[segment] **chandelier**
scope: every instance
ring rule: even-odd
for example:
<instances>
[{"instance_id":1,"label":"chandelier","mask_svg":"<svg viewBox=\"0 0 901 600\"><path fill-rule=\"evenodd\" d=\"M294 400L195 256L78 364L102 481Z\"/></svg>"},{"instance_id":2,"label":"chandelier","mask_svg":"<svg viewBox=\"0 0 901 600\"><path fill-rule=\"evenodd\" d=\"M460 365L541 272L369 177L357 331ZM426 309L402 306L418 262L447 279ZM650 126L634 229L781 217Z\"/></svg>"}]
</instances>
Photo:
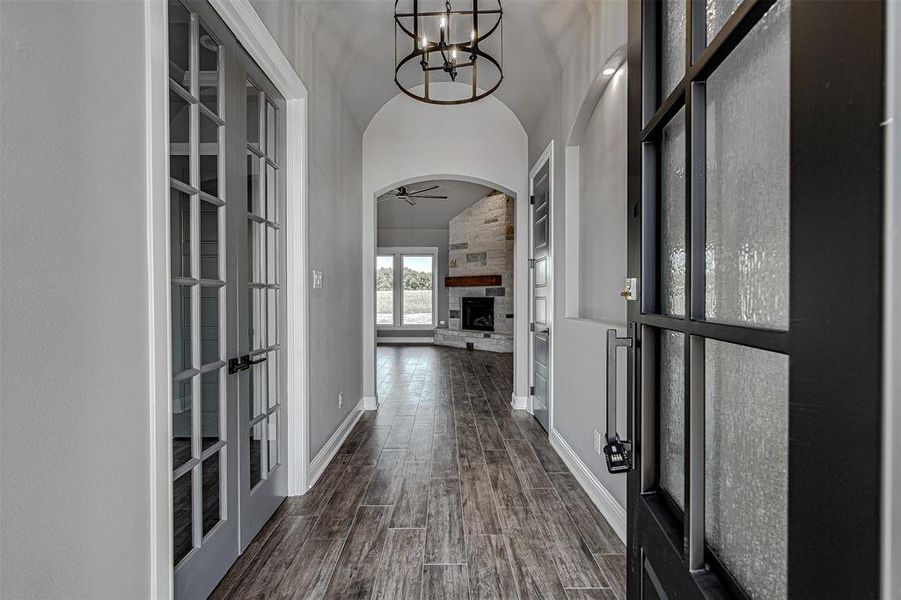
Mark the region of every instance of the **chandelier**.
<instances>
[{"instance_id":1,"label":"chandelier","mask_svg":"<svg viewBox=\"0 0 901 600\"><path fill-rule=\"evenodd\" d=\"M501 0L456 0L457 8L453 8L450 0L445 0L442 6L441 0L395 0L395 82L404 93L413 98L430 104L451 105L470 103L486 97L496 91L503 79L502 54L503 31Z\"/></svg>"}]
</instances>

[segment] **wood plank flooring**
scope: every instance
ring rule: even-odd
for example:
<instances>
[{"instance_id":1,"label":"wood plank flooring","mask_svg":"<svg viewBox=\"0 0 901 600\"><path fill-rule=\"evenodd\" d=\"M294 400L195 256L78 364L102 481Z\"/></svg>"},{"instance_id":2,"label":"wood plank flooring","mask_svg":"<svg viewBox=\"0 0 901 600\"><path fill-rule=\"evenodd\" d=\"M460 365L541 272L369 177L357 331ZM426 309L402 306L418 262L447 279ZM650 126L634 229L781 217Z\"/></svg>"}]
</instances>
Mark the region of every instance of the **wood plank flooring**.
<instances>
[{"instance_id":1,"label":"wood plank flooring","mask_svg":"<svg viewBox=\"0 0 901 600\"><path fill-rule=\"evenodd\" d=\"M388 346L378 348L379 411L365 413L322 476L306 496L288 498L226 575L211 597L234 599L257 598L310 599L320 598L431 599L599 598L621 600L625 597L625 548L551 446L546 435L528 413L511 410L513 356L428 346Z\"/></svg>"}]
</instances>

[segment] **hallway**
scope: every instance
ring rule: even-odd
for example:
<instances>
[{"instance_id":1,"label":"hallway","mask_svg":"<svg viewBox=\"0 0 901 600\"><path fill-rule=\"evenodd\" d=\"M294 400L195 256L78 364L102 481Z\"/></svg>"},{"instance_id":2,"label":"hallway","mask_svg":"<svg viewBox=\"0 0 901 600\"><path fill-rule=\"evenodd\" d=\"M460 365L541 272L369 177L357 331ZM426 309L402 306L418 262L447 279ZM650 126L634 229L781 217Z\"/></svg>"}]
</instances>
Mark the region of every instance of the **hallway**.
<instances>
[{"instance_id":1,"label":"hallway","mask_svg":"<svg viewBox=\"0 0 901 600\"><path fill-rule=\"evenodd\" d=\"M379 411L366 412L315 486L304 496L287 499L213 592L212 598L536 598L624 598L625 548L549 444L546 435L527 412L510 410L512 355L423 346L381 346L378 350Z\"/></svg>"}]
</instances>

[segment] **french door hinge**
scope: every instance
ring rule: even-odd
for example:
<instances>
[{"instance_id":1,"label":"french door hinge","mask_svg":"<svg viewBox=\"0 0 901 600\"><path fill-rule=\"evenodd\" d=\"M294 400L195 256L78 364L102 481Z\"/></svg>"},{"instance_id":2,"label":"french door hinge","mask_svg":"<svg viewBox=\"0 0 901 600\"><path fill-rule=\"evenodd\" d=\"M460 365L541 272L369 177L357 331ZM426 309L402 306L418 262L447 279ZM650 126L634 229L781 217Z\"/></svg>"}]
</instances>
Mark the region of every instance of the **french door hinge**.
<instances>
[{"instance_id":1,"label":"french door hinge","mask_svg":"<svg viewBox=\"0 0 901 600\"><path fill-rule=\"evenodd\" d=\"M530 387L530 395L534 396L535 394L535 386L533 385L531 386Z\"/></svg>"},{"instance_id":2,"label":"french door hinge","mask_svg":"<svg viewBox=\"0 0 901 600\"><path fill-rule=\"evenodd\" d=\"M528 265L530 269L534 269L536 265L536 259L534 258L529 258L528 261Z\"/></svg>"},{"instance_id":3,"label":"french door hinge","mask_svg":"<svg viewBox=\"0 0 901 600\"><path fill-rule=\"evenodd\" d=\"M530 323L529 326L529 331L532 333L536 332L535 331L535 323Z\"/></svg>"},{"instance_id":4,"label":"french door hinge","mask_svg":"<svg viewBox=\"0 0 901 600\"><path fill-rule=\"evenodd\" d=\"M535 197L536 196L532 195L530 197L530 205L534 205L535 203Z\"/></svg>"}]
</instances>

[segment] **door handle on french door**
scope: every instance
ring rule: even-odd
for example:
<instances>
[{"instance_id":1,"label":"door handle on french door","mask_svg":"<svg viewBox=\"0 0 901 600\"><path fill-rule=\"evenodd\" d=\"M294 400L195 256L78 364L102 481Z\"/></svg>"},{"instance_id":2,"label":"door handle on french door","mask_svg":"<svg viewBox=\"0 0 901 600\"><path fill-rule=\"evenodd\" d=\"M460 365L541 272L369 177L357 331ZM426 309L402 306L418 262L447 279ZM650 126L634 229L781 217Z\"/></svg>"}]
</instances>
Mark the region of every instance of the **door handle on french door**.
<instances>
[{"instance_id":1,"label":"door handle on french door","mask_svg":"<svg viewBox=\"0 0 901 600\"><path fill-rule=\"evenodd\" d=\"M619 337L615 329L608 329L607 334L607 353L606 386L607 420L605 437L606 443L603 449L609 473L616 473L629 472L632 468L631 445L630 440L621 440L616 428L617 410L617 368L617 350L621 346L634 351L634 342L631 336Z\"/></svg>"},{"instance_id":2,"label":"door handle on french door","mask_svg":"<svg viewBox=\"0 0 901 600\"><path fill-rule=\"evenodd\" d=\"M249 355L245 357L245 363L248 369L251 365L255 365L266 361L268 357L264 356L258 359L250 360Z\"/></svg>"},{"instance_id":3,"label":"door handle on french door","mask_svg":"<svg viewBox=\"0 0 901 600\"><path fill-rule=\"evenodd\" d=\"M264 356L257 359L251 360L249 355L245 355L243 356L229 359L228 366L228 373L231 375L248 369L252 366L266 361L268 357Z\"/></svg>"}]
</instances>

